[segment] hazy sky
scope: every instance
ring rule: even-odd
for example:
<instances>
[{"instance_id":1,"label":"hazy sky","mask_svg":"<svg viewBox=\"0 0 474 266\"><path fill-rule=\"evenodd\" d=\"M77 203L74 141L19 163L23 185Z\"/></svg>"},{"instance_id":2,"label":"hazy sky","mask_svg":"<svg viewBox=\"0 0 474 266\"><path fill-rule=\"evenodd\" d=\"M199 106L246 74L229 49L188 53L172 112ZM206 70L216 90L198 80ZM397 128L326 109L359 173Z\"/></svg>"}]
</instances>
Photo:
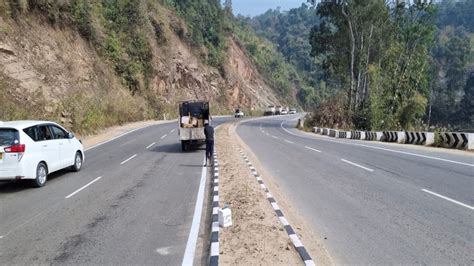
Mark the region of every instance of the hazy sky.
<instances>
[{"instance_id":1,"label":"hazy sky","mask_svg":"<svg viewBox=\"0 0 474 266\"><path fill-rule=\"evenodd\" d=\"M302 3L306 3L306 0L233 0L233 9L235 14L248 15L255 16L263 13L269 9L276 9L278 6L282 8L282 10L286 10L297 7L301 6Z\"/></svg>"}]
</instances>

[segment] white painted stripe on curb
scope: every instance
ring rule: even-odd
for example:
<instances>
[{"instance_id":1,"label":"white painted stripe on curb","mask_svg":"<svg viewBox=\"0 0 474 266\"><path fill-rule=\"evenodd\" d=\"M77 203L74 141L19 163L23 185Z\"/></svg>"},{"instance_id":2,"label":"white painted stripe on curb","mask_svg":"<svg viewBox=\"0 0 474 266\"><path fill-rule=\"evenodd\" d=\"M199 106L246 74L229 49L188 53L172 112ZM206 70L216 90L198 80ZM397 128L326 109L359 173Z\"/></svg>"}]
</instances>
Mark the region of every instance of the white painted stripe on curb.
<instances>
[{"instance_id":1,"label":"white painted stripe on curb","mask_svg":"<svg viewBox=\"0 0 474 266\"><path fill-rule=\"evenodd\" d=\"M271 204L274 210L280 210L280 209L277 203L276 202L272 202Z\"/></svg>"},{"instance_id":2,"label":"white painted stripe on curb","mask_svg":"<svg viewBox=\"0 0 474 266\"><path fill-rule=\"evenodd\" d=\"M296 234L293 234L289 235L290 238L295 247L302 247L303 245L300 240Z\"/></svg>"},{"instance_id":3,"label":"white painted stripe on curb","mask_svg":"<svg viewBox=\"0 0 474 266\"><path fill-rule=\"evenodd\" d=\"M270 194L272 193L267 192L269 193L266 193L267 198L272 198L274 197Z\"/></svg>"},{"instance_id":4,"label":"white painted stripe on curb","mask_svg":"<svg viewBox=\"0 0 474 266\"><path fill-rule=\"evenodd\" d=\"M134 155L120 163L122 165L128 162L138 156L137 155L136 153L135 155Z\"/></svg>"},{"instance_id":5,"label":"white painted stripe on curb","mask_svg":"<svg viewBox=\"0 0 474 266\"><path fill-rule=\"evenodd\" d=\"M321 151L307 146L305 146L305 148L316 152L321 153Z\"/></svg>"},{"instance_id":6,"label":"white painted stripe on curb","mask_svg":"<svg viewBox=\"0 0 474 266\"><path fill-rule=\"evenodd\" d=\"M217 192L218 190L218 186L214 186L214 191Z\"/></svg>"},{"instance_id":7,"label":"white painted stripe on curb","mask_svg":"<svg viewBox=\"0 0 474 266\"><path fill-rule=\"evenodd\" d=\"M219 254L219 242L215 242L211 243L211 256L218 256Z\"/></svg>"},{"instance_id":8,"label":"white painted stripe on curb","mask_svg":"<svg viewBox=\"0 0 474 266\"><path fill-rule=\"evenodd\" d=\"M373 172L374 170L363 166L349 161L344 159L341 159L341 161L363 169L368 171Z\"/></svg>"},{"instance_id":9,"label":"white painted stripe on curb","mask_svg":"<svg viewBox=\"0 0 474 266\"><path fill-rule=\"evenodd\" d=\"M148 149L155 145L157 143L154 142L152 143L145 148Z\"/></svg>"},{"instance_id":10,"label":"white painted stripe on curb","mask_svg":"<svg viewBox=\"0 0 474 266\"><path fill-rule=\"evenodd\" d=\"M182 265L193 265L196 248L201 219L204 200L205 188L206 185L207 167L202 167L201 177L200 182L194 213L191 228L186 246L185 251L183 258ZM204 155L203 166L206 160Z\"/></svg>"},{"instance_id":11,"label":"white painted stripe on curb","mask_svg":"<svg viewBox=\"0 0 474 266\"><path fill-rule=\"evenodd\" d=\"M213 216L214 214L218 214L218 211L219 207L214 207L212 212Z\"/></svg>"},{"instance_id":12,"label":"white painted stripe on curb","mask_svg":"<svg viewBox=\"0 0 474 266\"><path fill-rule=\"evenodd\" d=\"M213 222L212 225L212 232L218 232L220 230L219 223L220 222Z\"/></svg>"},{"instance_id":13,"label":"white painted stripe on curb","mask_svg":"<svg viewBox=\"0 0 474 266\"><path fill-rule=\"evenodd\" d=\"M433 195L446 200L459 205L465 207L469 209L474 210L474 207L469 205L455 200L445 196L439 194L428 190L426 189L422 189L422 191Z\"/></svg>"},{"instance_id":14,"label":"white painted stripe on curb","mask_svg":"<svg viewBox=\"0 0 474 266\"><path fill-rule=\"evenodd\" d=\"M266 186L264 184L260 184L260 185L262 189L266 189Z\"/></svg>"},{"instance_id":15,"label":"white painted stripe on curb","mask_svg":"<svg viewBox=\"0 0 474 266\"><path fill-rule=\"evenodd\" d=\"M316 266L316 265L313 260L308 260L303 262L306 264L304 265L309 266Z\"/></svg>"},{"instance_id":16,"label":"white painted stripe on curb","mask_svg":"<svg viewBox=\"0 0 474 266\"><path fill-rule=\"evenodd\" d=\"M214 181L214 183L219 183L219 179L217 178L215 178Z\"/></svg>"},{"instance_id":17,"label":"white painted stripe on curb","mask_svg":"<svg viewBox=\"0 0 474 266\"><path fill-rule=\"evenodd\" d=\"M260 176L256 176L256 180L258 181L262 181L262 180Z\"/></svg>"},{"instance_id":18,"label":"white painted stripe on curb","mask_svg":"<svg viewBox=\"0 0 474 266\"><path fill-rule=\"evenodd\" d=\"M84 186L77 190L65 197L67 199L68 199L81 191L94 183L102 178L102 176L100 176L90 182Z\"/></svg>"},{"instance_id":19,"label":"white painted stripe on curb","mask_svg":"<svg viewBox=\"0 0 474 266\"><path fill-rule=\"evenodd\" d=\"M289 225L289 223L285 217L283 216L279 217L278 217L281 223L285 226Z\"/></svg>"},{"instance_id":20,"label":"white painted stripe on curb","mask_svg":"<svg viewBox=\"0 0 474 266\"><path fill-rule=\"evenodd\" d=\"M213 201L216 202L220 201L219 200L219 196L217 195L213 197Z\"/></svg>"}]
</instances>

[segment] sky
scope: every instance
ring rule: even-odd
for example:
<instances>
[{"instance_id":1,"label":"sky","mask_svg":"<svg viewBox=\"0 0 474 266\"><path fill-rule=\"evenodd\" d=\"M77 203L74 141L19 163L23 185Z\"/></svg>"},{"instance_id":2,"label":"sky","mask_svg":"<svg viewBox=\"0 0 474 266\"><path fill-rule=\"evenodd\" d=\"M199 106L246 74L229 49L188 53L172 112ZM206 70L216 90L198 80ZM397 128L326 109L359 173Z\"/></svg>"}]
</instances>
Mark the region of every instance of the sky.
<instances>
[{"instance_id":1,"label":"sky","mask_svg":"<svg viewBox=\"0 0 474 266\"><path fill-rule=\"evenodd\" d=\"M241 14L246 16L248 15L253 16L258 15L263 13L269 9L276 9L277 7L281 7L282 11L287 10L301 6L302 3L306 3L306 0L233 0L232 2L233 6L233 10L235 15Z\"/></svg>"}]
</instances>

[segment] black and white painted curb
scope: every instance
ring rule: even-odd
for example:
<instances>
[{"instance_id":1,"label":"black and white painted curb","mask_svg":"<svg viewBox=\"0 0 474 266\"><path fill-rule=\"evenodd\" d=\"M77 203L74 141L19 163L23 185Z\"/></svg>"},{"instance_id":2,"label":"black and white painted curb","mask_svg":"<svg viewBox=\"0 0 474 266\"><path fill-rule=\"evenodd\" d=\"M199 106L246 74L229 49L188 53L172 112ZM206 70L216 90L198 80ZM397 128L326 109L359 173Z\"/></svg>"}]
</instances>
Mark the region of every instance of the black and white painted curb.
<instances>
[{"instance_id":1,"label":"black and white painted curb","mask_svg":"<svg viewBox=\"0 0 474 266\"><path fill-rule=\"evenodd\" d=\"M269 190L264 183L262 179L254 167L245 153L240 149L240 154L249 167L252 173L256 179L262 189L265 191L267 199L270 203L280 221L283 225L293 244L295 248L306 265L315 265L313 260L302 243L290 224L288 222L273 196L271 194Z\"/></svg>"},{"instance_id":2,"label":"black and white painted curb","mask_svg":"<svg viewBox=\"0 0 474 266\"><path fill-rule=\"evenodd\" d=\"M218 219L219 201L219 163L216 150L214 151L213 158L214 164L212 173L213 177L212 200L212 213L211 232L210 255L210 259L209 266L217 266L219 263L219 223Z\"/></svg>"}]
</instances>

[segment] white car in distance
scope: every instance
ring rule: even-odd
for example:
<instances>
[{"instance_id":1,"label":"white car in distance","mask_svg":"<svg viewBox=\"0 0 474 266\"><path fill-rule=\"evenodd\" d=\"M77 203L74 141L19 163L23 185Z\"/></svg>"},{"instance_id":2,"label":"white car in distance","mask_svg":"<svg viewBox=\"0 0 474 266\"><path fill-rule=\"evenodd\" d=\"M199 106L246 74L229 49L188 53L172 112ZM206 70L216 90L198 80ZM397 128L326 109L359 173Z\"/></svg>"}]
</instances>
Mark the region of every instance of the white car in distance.
<instances>
[{"instance_id":1,"label":"white car in distance","mask_svg":"<svg viewBox=\"0 0 474 266\"><path fill-rule=\"evenodd\" d=\"M0 181L30 179L35 187L41 187L45 185L48 174L52 173L65 168L69 168L76 172L81 170L84 160L84 152L82 143L73 134L54 122L42 121L13 121L9 122L0 122Z\"/></svg>"}]
</instances>

